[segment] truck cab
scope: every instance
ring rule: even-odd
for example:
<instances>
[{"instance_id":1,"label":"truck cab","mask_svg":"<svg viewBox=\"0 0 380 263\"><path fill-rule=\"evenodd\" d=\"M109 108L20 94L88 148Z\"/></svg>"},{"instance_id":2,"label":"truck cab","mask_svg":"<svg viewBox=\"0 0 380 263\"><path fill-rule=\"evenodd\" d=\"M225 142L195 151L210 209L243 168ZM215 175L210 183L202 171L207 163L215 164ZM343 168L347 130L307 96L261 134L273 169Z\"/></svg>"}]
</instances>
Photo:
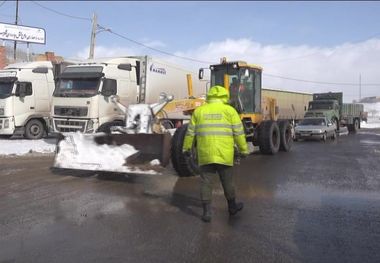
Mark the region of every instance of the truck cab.
<instances>
[{"instance_id":1,"label":"truck cab","mask_svg":"<svg viewBox=\"0 0 380 263\"><path fill-rule=\"evenodd\" d=\"M48 121L51 103L51 98L54 88L54 83L53 66L51 62L46 61L28 62L8 65L5 69L0 71L0 135L4 137L10 137L15 134L23 135L29 139L40 139L47 133Z\"/></svg>"},{"instance_id":2,"label":"truck cab","mask_svg":"<svg viewBox=\"0 0 380 263\"><path fill-rule=\"evenodd\" d=\"M326 93L319 93L313 94L313 100L309 102L308 110L305 114L305 118L314 117L325 117L334 124L337 128L339 130L341 119L341 114L343 102L343 93L339 92L330 92Z\"/></svg>"},{"instance_id":3,"label":"truck cab","mask_svg":"<svg viewBox=\"0 0 380 263\"><path fill-rule=\"evenodd\" d=\"M59 76L57 81L56 88L53 94L53 99L51 111L52 120L50 129L55 132L74 132L93 133L97 131L104 132L108 132L111 126L122 126L125 118L123 114L111 100L111 95L117 95L122 104L135 103L138 101L138 91L136 65L136 59L126 58L114 58L105 60L95 60L67 66Z\"/></svg>"}]
</instances>

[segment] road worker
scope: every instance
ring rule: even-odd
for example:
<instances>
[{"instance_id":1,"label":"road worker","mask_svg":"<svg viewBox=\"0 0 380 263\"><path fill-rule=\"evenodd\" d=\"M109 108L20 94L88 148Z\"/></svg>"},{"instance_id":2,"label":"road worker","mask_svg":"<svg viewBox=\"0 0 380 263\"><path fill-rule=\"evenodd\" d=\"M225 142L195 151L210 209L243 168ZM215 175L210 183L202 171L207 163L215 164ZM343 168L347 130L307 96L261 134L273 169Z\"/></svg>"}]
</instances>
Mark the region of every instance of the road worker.
<instances>
[{"instance_id":1,"label":"road worker","mask_svg":"<svg viewBox=\"0 0 380 263\"><path fill-rule=\"evenodd\" d=\"M183 146L183 152L189 156L195 138L196 141L197 155L201 176L201 198L203 209L202 221L211 222L212 180L214 174L218 174L224 190L224 194L228 203L228 210L230 215L234 215L243 208L243 203L236 203L235 198L235 189L233 179L234 149L236 144L241 156L244 157L249 154L243 126L239 116L236 110L228 104L229 94L227 90L221 86L213 86L209 91L207 95L207 103L197 108L194 112L188 127Z\"/></svg>"}]
</instances>

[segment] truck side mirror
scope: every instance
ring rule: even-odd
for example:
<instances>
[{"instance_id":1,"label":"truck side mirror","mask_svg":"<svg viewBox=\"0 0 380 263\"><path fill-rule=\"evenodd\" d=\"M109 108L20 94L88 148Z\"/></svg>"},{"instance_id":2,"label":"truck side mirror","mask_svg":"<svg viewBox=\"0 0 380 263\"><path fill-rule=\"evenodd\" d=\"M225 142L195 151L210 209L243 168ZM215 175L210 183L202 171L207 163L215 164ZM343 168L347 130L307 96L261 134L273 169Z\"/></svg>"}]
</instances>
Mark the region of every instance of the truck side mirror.
<instances>
[{"instance_id":1,"label":"truck side mirror","mask_svg":"<svg viewBox=\"0 0 380 263\"><path fill-rule=\"evenodd\" d=\"M130 63L126 63L124 64L120 64L118 65L118 69L129 71L133 70L132 69L132 65Z\"/></svg>"},{"instance_id":2,"label":"truck side mirror","mask_svg":"<svg viewBox=\"0 0 380 263\"><path fill-rule=\"evenodd\" d=\"M114 79L103 79L103 84L101 94L105 96L106 97L108 97L112 95L116 95L117 93L117 81Z\"/></svg>"},{"instance_id":3,"label":"truck side mirror","mask_svg":"<svg viewBox=\"0 0 380 263\"><path fill-rule=\"evenodd\" d=\"M33 73L37 73L46 74L48 73L48 68L46 67L36 67L38 68L34 68L32 71Z\"/></svg>"},{"instance_id":4,"label":"truck side mirror","mask_svg":"<svg viewBox=\"0 0 380 263\"><path fill-rule=\"evenodd\" d=\"M203 79L204 75L204 69L202 68L200 69L199 70L198 77L200 80Z\"/></svg>"}]
</instances>

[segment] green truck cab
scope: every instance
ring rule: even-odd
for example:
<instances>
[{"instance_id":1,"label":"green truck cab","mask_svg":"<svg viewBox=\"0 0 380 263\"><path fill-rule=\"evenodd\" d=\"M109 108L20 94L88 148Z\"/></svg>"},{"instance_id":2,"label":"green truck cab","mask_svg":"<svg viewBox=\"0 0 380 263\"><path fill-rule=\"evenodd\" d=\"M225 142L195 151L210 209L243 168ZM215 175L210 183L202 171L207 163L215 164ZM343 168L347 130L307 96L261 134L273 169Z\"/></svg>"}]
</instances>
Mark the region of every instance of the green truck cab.
<instances>
[{"instance_id":1,"label":"green truck cab","mask_svg":"<svg viewBox=\"0 0 380 263\"><path fill-rule=\"evenodd\" d=\"M338 131L342 127L346 126L350 132L356 132L360 127L360 123L364 118L364 108L363 104L353 103L343 103L343 92L329 92L327 93L319 93L313 94L313 100L309 102L309 106L307 111L305 114L305 118L312 117L325 117L329 119L332 123L336 125Z\"/></svg>"}]
</instances>

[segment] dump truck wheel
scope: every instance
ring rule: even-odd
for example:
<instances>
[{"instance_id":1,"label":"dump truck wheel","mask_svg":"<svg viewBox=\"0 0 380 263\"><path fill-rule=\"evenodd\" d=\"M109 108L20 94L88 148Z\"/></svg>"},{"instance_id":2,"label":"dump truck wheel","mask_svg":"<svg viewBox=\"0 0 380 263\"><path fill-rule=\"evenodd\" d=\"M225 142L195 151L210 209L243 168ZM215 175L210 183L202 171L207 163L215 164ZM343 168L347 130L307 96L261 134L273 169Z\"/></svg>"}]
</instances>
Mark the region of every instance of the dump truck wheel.
<instances>
[{"instance_id":1,"label":"dump truck wheel","mask_svg":"<svg viewBox=\"0 0 380 263\"><path fill-rule=\"evenodd\" d=\"M338 119L336 118L332 118L331 122L336 125L336 130L339 131L340 129L340 124Z\"/></svg>"},{"instance_id":2,"label":"dump truck wheel","mask_svg":"<svg viewBox=\"0 0 380 263\"><path fill-rule=\"evenodd\" d=\"M259 131L259 146L261 153L266 154L272 154L272 155L278 152L280 145L280 133L279 128L277 122L271 121L264 121L260 124Z\"/></svg>"},{"instance_id":3,"label":"dump truck wheel","mask_svg":"<svg viewBox=\"0 0 380 263\"><path fill-rule=\"evenodd\" d=\"M289 122L290 121L284 120L278 122L280 135L280 147L279 149L280 151L289 152L291 148L293 143L292 134L292 128Z\"/></svg>"},{"instance_id":4,"label":"dump truck wheel","mask_svg":"<svg viewBox=\"0 0 380 263\"><path fill-rule=\"evenodd\" d=\"M26 124L25 129L25 137L28 139L33 139L33 140L42 138L45 132L45 128L43 123L40 120L36 119L32 119Z\"/></svg>"},{"instance_id":5,"label":"dump truck wheel","mask_svg":"<svg viewBox=\"0 0 380 263\"><path fill-rule=\"evenodd\" d=\"M197 164L196 157L195 147L193 148L191 157L185 157L182 151L184 140L186 133L188 125L186 124L176 129L176 130L172 139L171 154L171 159L173 167L177 173L181 177L185 177L194 176L199 174L199 168Z\"/></svg>"}]
</instances>

